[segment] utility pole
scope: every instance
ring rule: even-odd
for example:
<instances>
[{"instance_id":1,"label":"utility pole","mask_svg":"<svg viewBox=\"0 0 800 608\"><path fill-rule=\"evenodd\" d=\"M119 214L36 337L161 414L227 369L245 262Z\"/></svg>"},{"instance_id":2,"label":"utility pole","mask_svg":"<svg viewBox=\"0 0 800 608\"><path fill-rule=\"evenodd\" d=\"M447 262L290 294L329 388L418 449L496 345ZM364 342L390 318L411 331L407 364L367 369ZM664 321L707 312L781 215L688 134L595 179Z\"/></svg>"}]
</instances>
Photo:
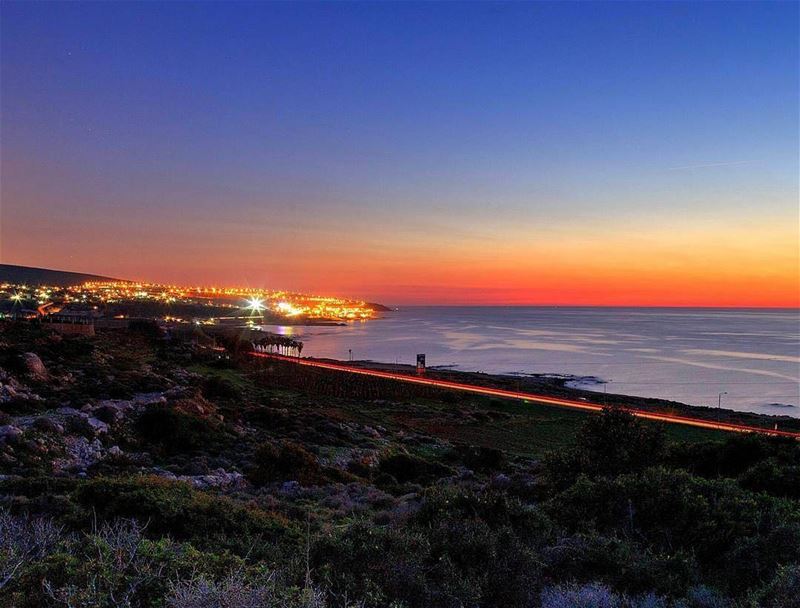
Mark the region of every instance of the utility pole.
<instances>
[{"instance_id":1,"label":"utility pole","mask_svg":"<svg viewBox=\"0 0 800 608\"><path fill-rule=\"evenodd\" d=\"M721 420L721 400L723 395L728 395L727 391L723 391L718 394L718 424Z\"/></svg>"}]
</instances>

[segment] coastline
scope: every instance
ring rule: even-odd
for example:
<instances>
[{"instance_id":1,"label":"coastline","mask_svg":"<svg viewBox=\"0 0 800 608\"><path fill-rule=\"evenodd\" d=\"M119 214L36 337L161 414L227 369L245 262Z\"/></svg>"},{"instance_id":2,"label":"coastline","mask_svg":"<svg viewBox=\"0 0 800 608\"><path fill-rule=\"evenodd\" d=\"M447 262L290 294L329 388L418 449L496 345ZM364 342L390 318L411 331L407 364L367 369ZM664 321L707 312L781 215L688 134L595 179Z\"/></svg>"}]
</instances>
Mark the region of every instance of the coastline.
<instances>
[{"instance_id":1,"label":"coastline","mask_svg":"<svg viewBox=\"0 0 800 608\"><path fill-rule=\"evenodd\" d=\"M716 410L719 392L723 394L722 407L769 417L800 418L797 390L797 360L796 333L797 311L663 308L573 307L410 307L379 316L371 322L324 329L264 327L278 333L289 333L306 344L303 355L344 360L352 350L353 358L383 362L414 362L414 353L427 353L429 363L457 365L458 370L503 375L530 373L569 377L568 387L590 392L609 393Z\"/></svg>"},{"instance_id":2,"label":"coastline","mask_svg":"<svg viewBox=\"0 0 800 608\"><path fill-rule=\"evenodd\" d=\"M530 392L550 397L581 400L593 404L611 407L633 408L650 412L684 416L715 422L756 426L769 429L777 428L783 430L800 431L800 418L784 415L773 415L719 408L692 405L663 399L585 390L568 386L575 378L571 376L558 376L551 374L510 375L455 370L446 366L428 367L425 375L430 378L507 390ZM387 363L371 360L346 361L328 358L302 357L304 359L373 370L412 375L416 373L415 367L407 364Z\"/></svg>"}]
</instances>

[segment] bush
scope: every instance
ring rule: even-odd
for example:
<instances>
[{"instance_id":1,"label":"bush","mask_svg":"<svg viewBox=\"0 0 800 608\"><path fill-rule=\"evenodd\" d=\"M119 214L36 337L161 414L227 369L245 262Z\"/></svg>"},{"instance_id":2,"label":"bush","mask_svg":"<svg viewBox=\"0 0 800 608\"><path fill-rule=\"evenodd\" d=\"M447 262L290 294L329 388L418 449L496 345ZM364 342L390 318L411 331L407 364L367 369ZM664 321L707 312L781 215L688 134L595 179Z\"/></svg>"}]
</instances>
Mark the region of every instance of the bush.
<instances>
[{"instance_id":1,"label":"bush","mask_svg":"<svg viewBox=\"0 0 800 608\"><path fill-rule=\"evenodd\" d=\"M800 565L794 564L781 567L777 571L773 579L760 589L751 595L750 602L751 608L800 608Z\"/></svg>"},{"instance_id":2,"label":"bush","mask_svg":"<svg viewBox=\"0 0 800 608\"><path fill-rule=\"evenodd\" d=\"M241 399L241 391L231 379L218 375L213 375L206 378L203 383L202 393L208 398L235 399Z\"/></svg>"},{"instance_id":3,"label":"bush","mask_svg":"<svg viewBox=\"0 0 800 608\"><path fill-rule=\"evenodd\" d=\"M592 477L612 476L639 471L661 463L666 453L666 444L662 428L643 421L621 410L607 409L599 416L590 417L581 429L574 448L550 454L545 461L545 471L550 482L557 487L565 488L582 474Z\"/></svg>"},{"instance_id":4,"label":"bush","mask_svg":"<svg viewBox=\"0 0 800 608\"><path fill-rule=\"evenodd\" d=\"M796 499L800 499L800 465L791 465L779 462L776 458L770 458L751 467L738 479L743 487L755 492L764 492L774 496L779 496Z\"/></svg>"},{"instance_id":5,"label":"bush","mask_svg":"<svg viewBox=\"0 0 800 608\"><path fill-rule=\"evenodd\" d=\"M174 584L166 601L168 608L208 608L213 607L236 608L325 608L326 604L323 593L309 586L302 590L280 584L274 575L264 575L248 578L240 571L232 573L224 579L219 581L209 580L201 576Z\"/></svg>"},{"instance_id":6,"label":"bush","mask_svg":"<svg viewBox=\"0 0 800 608\"><path fill-rule=\"evenodd\" d=\"M25 516L16 516L4 509L0 509L0 592L23 573L25 567L30 563L41 559L53 552L62 538L62 530L49 519L45 518L32 518Z\"/></svg>"},{"instance_id":7,"label":"bush","mask_svg":"<svg viewBox=\"0 0 800 608\"><path fill-rule=\"evenodd\" d=\"M284 441L278 444L264 443L258 448L254 456L254 464L248 475L249 480L256 485L264 485L272 482L293 480L305 484L322 483L325 478L316 457L299 444L291 441Z\"/></svg>"},{"instance_id":8,"label":"bush","mask_svg":"<svg viewBox=\"0 0 800 608\"><path fill-rule=\"evenodd\" d=\"M465 466L473 470L481 472L492 472L501 469L505 464L505 456L500 450L479 446L459 445L454 450L454 456L456 460L460 460Z\"/></svg>"},{"instance_id":9,"label":"bush","mask_svg":"<svg viewBox=\"0 0 800 608\"><path fill-rule=\"evenodd\" d=\"M688 442L672 445L668 457L669 463L674 466L686 469L696 475L707 477L737 477L749 469L769 459L777 459L783 464L800 465L800 448L796 441L751 434L735 434L719 441L693 444Z\"/></svg>"},{"instance_id":10,"label":"bush","mask_svg":"<svg viewBox=\"0 0 800 608\"><path fill-rule=\"evenodd\" d=\"M793 546L790 535L787 543L762 544L785 527L800 524L800 516L786 501L749 493L730 480L706 480L692 476L685 472L658 468L636 475L628 475L612 479L590 480L584 477L569 489L548 502L547 509L552 518L567 530L635 538L655 552L673 553L679 550L694 553L702 570L713 571L735 589L749 580L746 571L755 567L752 556L758 555L758 568L769 568L787 560L800 560L800 546ZM743 564L741 573L734 567L738 563Z\"/></svg>"},{"instance_id":11,"label":"bush","mask_svg":"<svg viewBox=\"0 0 800 608\"><path fill-rule=\"evenodd\" d=\"M453 474L452 469L438 463L432 462L404 453L397 453L381 459L379 465L379 472L390 475L400 483L414 482L419 483L429 483L439 478Z\"/></svg>"},{"instance_id":12,"label":"bush","mask_svg":"<svg viewBox=\"0 0 800 608\"><path fill-rule=\"evenodd\" d=\"M179 411L167 405L156 405L148 408L137 420L136 429L142 439L167 454L176 454L198 450L219 450L229 442L229 437L221 424L211 419Z\"/></svg>"},{"instance_id":13,"label":"bush","mask_svg":"<svg viewBox=\"0 0 800 608\"><path fill-rule=\"evenodd\" d=\"M622 608L622 599L605 586L598 584L591 584L584 586L569 586L550 588L544 590L541 595L541 608Z\"/></svg>"},{"instance_id":14,"label":"bush","mask_svg":"<svg viewBox=\"0 0 800 608\"><path fill-rule=\"evenodd\" d=\"M120 518L134 518L148 523L147 532L156 535L169 535L179 540L186 540L201 548L229 549L240 555L251 550L261 553L270 551L268 544L294 539L294 532L283 518L273 513L244 505L228 497L219 497L193 489L189 484L152 477L131 477L127 478L97 478L79 485L73 495L75 501L82 509L77 515L76 525L89 520L93 514L102 521Z\"/></svg>"}]
</instances>

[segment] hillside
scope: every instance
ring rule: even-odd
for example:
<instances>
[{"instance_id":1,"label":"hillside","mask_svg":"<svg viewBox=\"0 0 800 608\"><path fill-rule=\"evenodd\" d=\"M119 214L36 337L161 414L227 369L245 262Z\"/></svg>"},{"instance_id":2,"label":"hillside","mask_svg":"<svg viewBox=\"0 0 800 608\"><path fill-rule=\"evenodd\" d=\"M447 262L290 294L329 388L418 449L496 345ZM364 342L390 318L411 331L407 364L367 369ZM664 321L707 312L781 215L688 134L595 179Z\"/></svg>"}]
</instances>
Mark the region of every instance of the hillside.
<instances>
[{"instance_id":1,"label":"hillside","mask_svg":"<svg viewBox=\"0 0 800 608\"><path fill-rule=\"evenodd\" d=\"M98 275L40 268L5 264L0 264L0 282L6 282L18 284L64 286L78 285L90 281L103 281L122 280Z\"/></svg>"},{"instance_id":2,"label":"hillside","mask_svg":"<svg viewBox=\"0 0 800 608\"><path fill-rule=\"evenodd\" d=\"M678 434L612 409L595 416L365 377L347 378L336 372L250 357L240 334L216 337L223 351L201 345L215 342L202 326L174 332L167 341L147 324L85 336L56 336L40 324L0 320L0 606L127 608L389 608L800 608L800 445L792 441L701 430Z\"/></svg>"}]
</instances>

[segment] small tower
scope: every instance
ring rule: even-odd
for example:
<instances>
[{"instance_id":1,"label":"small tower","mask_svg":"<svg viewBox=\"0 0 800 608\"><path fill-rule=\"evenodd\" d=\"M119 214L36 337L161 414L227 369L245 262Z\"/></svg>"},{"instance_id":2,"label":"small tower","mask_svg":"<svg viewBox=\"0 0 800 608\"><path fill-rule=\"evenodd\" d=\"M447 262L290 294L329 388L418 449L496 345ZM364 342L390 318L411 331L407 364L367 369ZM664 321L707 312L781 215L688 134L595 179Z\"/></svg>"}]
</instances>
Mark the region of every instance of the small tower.
<instances>
[{"instance_id":1,"label":"small tower","mask_svg":"<svg viewBox=\"0 0 800 608\"><path fill-rule=\"evenodd\" d=\"M416 359L416 369L417 375L421 376L425 374L426 362L426 358L425 354L417 354Z\"/></svg>"}]
</instances>

